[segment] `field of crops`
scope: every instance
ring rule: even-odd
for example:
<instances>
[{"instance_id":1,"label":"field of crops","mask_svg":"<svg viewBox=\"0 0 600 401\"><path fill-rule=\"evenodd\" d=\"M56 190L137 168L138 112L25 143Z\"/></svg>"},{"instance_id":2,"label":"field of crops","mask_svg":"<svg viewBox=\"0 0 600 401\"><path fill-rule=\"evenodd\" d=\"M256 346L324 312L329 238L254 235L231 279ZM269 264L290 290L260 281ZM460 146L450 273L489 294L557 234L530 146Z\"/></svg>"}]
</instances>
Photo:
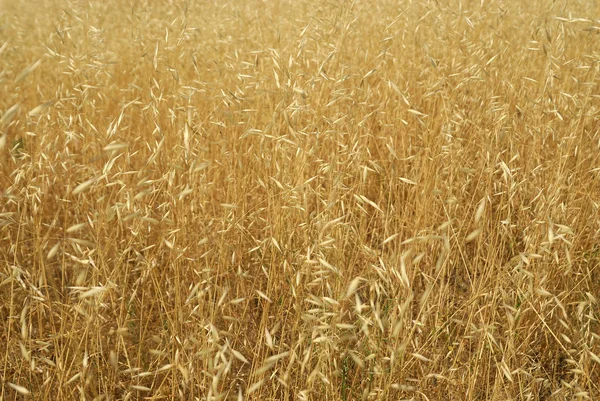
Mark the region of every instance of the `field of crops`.
<instances>
[{"instance_id":1,"label":"field of crops","mask_svg":"<svg viewBox=\"0 0 600 401\"><path fill-rule=\"evenodd\" d=\"M459 400L599 400L600 391L600 5L597 1L441 0L353 1L159 0L2 0L0 8L0 400L312 400L316 401Z\"/></svg>"}]
</instances>

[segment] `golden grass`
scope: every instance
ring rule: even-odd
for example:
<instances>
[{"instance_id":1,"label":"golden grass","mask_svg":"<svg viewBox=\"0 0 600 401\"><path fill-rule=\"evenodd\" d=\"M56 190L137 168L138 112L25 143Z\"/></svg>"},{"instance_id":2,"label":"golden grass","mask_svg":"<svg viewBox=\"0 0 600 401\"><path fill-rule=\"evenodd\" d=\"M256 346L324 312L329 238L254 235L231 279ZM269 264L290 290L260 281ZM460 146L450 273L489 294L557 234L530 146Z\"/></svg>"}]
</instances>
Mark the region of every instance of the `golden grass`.
<instances>
[{"instance_id":1,"label":"golden grass","mask_svg":"<svg viewBox=\"0 0 600 401\"><path fill-rule=\"evenodd\" d=\"M217 1L26 1L3 2L0 17L0 191L0 399L71 400L586 400L600 399L600 214L600 4L593 1L263 1L247 0Z\"/></svg>"}]
</instances>

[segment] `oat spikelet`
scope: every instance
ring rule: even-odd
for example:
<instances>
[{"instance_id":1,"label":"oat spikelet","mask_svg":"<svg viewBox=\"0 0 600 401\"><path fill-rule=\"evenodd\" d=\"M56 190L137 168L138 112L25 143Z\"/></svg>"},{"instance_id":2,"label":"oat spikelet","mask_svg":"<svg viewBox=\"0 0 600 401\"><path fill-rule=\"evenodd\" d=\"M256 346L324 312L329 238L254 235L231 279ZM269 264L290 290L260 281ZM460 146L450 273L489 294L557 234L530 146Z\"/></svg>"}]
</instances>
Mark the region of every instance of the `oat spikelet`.
<instances>
[{"instance_id":1,"label":"oat spikelet","mask_svg":"<svg viewBox=\"0 0 600 401\"><path fill-rule=\"evenodd\" d=\"M470 234L469 233L465 239L465 242L468 243L473 241L479 237L482 231L479 227L478 229L477 229L473 231Z\"/></svg>"},{"instance_id":2,"label":"oat spikelet","mask_svg":"<svg viewBox=\"0 0 600 401\"><path fill-rule=\"evenodd\" d=\"M72 195L77 195L82 192L84 191L97 181L98 181L98 178L96 177L83 182L75 187L72 192Z\"/></svg>"},{"instance_id":3,"label":"oat spikelet","mask_svg":"<svg viewBox=\"0 0 600 401\"><path fill-rule=\"evenodd\" d=\"M479 203L478 207L475 214L474 220L475 224L478 224L485 210L486 203L484 198Z\"/></svg>"},{"instance_id":4,"label":"oat spikelet","mask_svg":"<svg viewBox=\"0 0 600 401\"><path fill-rule=\"evenodd\" d=\"M55 257L58 252L60 248L60 242L57 242L50 250L47 255L47 259L50 260Z\"/></svg>"},{"instance_id":5,"label":"oat spikelet","mask_svg":"<svg viewBox=\"0 0 600 401\"><path fill-rule=\"evenodd\" d=\"M17 392L22 395L29 395L31 394L29 390L26 388L22 386L13 383L7 382L8 386L15 390Z\"/></svg>"}]
</instances>

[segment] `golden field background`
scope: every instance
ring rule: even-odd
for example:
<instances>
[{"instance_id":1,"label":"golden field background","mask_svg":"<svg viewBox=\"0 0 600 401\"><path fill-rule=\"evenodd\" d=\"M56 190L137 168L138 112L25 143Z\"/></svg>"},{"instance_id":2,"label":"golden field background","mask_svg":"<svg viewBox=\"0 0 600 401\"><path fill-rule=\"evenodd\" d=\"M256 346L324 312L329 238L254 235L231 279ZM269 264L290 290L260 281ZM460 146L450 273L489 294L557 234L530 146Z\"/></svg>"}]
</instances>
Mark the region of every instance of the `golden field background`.
<instances>
[{"instance_id":1,"label":"golden field background","mask_svg":"<svg viewBox=\"0 0 600 401\"><path fill-rule=\"evenodd\" d=\"M593 1L296 1L78 1L4 1L0 7L0 363L1 400L600 400L600 91L600 4Z\"/></svg>"}]
</instances>

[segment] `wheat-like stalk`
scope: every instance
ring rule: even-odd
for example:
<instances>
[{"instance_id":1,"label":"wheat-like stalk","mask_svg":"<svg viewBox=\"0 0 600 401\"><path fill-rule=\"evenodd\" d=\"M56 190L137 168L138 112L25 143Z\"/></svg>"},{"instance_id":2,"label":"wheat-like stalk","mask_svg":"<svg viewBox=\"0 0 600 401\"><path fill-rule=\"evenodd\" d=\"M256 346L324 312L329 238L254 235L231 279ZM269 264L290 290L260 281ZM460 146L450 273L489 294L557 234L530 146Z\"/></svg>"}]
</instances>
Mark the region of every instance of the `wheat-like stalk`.
<instances>
[{"instance_id":1,"label":"wheat-like stalk","mask_svg":"<svg viewBox=\"0 0 600 401\"><path fill-rule=\"evenodd\" d=\"M0 399L83 400L525 400L600 399L600 220L598 212L600 195L600 8L596 2L491 0L471 1L254 1L26 1L0 2Z\"/></svg>"}]
</instances>

